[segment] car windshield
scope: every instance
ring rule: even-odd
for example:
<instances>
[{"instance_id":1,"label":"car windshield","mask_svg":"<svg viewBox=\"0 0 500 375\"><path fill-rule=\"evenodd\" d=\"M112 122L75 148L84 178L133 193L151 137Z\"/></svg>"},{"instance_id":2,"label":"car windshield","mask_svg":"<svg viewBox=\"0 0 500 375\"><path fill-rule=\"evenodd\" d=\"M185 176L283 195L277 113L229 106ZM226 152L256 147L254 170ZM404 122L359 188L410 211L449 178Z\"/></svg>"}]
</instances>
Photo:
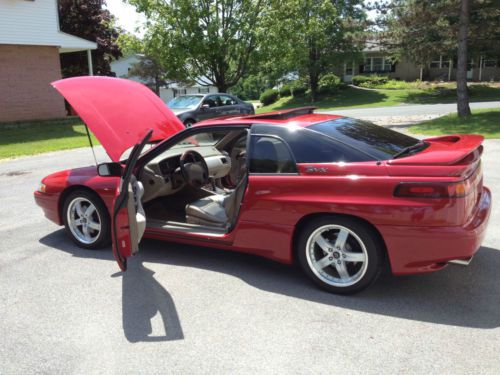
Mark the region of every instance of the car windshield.
<instances>
[{"instance_id":1,"label":"car windshield","mask_svg":"<svg viewBox=\"0 0 500 375\"><path fill-rule=\"evenodd\" d=\"M419 143L418 139L403 134L381 126L365 121L349 118L339 118L341 119L332 120L312 125L307 128L319 132L362 151L380 160L385 160L394 158L406 148L413 146Z\"/></svg>"},{"instance_id":2,"label":"car windshield","mask_svg":"<svg viewBox=\"0 0 500 375\"><path fill-rule=\"evenodd\" d=\"M199 133L185 138L176 144L171 147L172 149L183 148L188 148L208 146L214 146L225 136L227 132L221 131L215 131L208 133ZM151 142L147 143L141 153L141 155L145 153L157 145L160 142ZM133 146L124 152L120 159L124 163L128 158L133 148Z\"/></svg>"},{"instance_id":3,"label":"car windshield","mask_svg":"<svg viewBox=\"0 0 500 375\"><path fill-rule=\"evenodd\" d=\"M203 97L202 96L192 95L186 95L184 96L180 96L173 99L168 103L168 107L172 108L173 109L191 109L196 108L199 104Z\"/></svg>"}]
</instances>

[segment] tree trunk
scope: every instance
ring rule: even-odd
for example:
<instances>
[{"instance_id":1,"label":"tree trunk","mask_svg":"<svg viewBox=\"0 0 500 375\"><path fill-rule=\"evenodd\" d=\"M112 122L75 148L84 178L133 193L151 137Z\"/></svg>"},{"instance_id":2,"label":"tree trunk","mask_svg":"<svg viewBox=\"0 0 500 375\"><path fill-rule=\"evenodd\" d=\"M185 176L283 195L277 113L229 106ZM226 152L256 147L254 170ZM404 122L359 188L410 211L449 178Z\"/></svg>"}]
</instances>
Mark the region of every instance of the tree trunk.
<instances>
[{"instance_id":1,"label":"tree trunk","mask_svg":"<svg viewBox=\"0 0 500 375\"><path fill-rule=\"evenodd\" d=\"M311 101L314 102L317 100L318 86L318 76L315 72L311 72L309 77L311 94Z\"/></svg>"},{"instance_id":2,"label":"tree trunk","mask_svg":"<svg viewBox=\"0 0 500 375\"><path fill-rule=\"evenodd\" d=\"M225 83L220 83L218 82L215 84L217 88L219 93L227 93L228 87Z\"/></svg>"},{"instance_id":3,"label":"tree trunk","mask_svg":"<svg viewBox=\"0 0 500 375\"><path fill-rule=\"evenodd\" d=\"M228 88L229 88L227 84L226 77L223 77L225 76L220 74L215 76L215 82L212 83L217 87L219 93L227 93Z\"/></svg>"},{"instance_id":4,"label":"tree trunk","mask_svg":"<svg viewBox=\"0 0 500 375\"><path fill-rule=\"evenodd\" d=\"M472 115L469 104L469 98L467 84L467 65L468 61L467 50L467 43L469 23L469 0L461 0L461 5L459 22L458 41L457 77L457 108L458 116L462 118Z\"/></svg>"}]
</instances>

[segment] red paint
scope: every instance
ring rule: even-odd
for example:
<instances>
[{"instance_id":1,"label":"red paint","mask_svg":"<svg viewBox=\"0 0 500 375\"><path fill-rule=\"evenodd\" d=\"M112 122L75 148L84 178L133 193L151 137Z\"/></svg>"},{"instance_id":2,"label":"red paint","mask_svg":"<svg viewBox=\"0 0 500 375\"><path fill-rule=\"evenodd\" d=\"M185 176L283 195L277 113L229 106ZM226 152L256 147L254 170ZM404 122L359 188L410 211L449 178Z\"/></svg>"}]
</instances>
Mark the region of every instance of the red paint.
<instances>
[{"instance_id":1,"label":"red paint","mask_svg":"<svg viewBox=\"0 0 500 375\"><path fill-rule=\"evenodd\" d=\"M145 237L196 245L206 246L255 254L284 263L292 263L294 259L294 236L300 223L313 215L330 214L353 216L371 225L380 235L385 245L393 274L405 274L434 271L443 268L449 260L469 257L477 251L484 237L491 208L491 192L483 186L480 162L482 137L459 135L426 139L430 146L422 152L409 157L383 162L314 164L298 164L299 175L250 175L237 224L231 232L222 236L213 236L159 229L146 229ZM76 186L89 188L99 194L111 213L118 179L98 177L95 166L59 172L45 177L42 182L47 186L46 193L35 192L35 200L50 220L62 224L60 214L63 194ZM404 182L446 183L466 189L463 197L453 196L438 198L394 197L396 186ZM287 120L269 120L259 116L220 119L204 122L197 126L211 127L232 124L247 124L251 122L289 124L293 126L306 126L338 116L307 114Z\"/></svg>"}]
</instances>

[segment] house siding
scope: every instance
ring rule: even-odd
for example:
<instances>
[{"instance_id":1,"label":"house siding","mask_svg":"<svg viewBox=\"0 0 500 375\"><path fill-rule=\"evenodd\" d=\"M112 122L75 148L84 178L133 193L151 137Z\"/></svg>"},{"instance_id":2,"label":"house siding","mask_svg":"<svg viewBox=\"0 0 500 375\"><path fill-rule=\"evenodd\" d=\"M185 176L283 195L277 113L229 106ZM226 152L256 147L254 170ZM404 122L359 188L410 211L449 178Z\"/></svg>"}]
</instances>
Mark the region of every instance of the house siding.
<instances>
[{"instance_id":1,"label":"house siding","mask_svg":"<svg viewBox=\"0 0 500 375\"><path fill-rule=\"evenodd\" d=\"M45 45L54 45L55 36L58 31L58 24L57 4L55 0L20 1L4 0L0 0L1 15L0 30L0 43L5 44ZM29 19L29 25L26 24Z\"/></svg>"},{"instance_id":2,"label":"house siding","mask_svg":"<svg viewBox=\"0 0 500 375\"><path fill-rule=\"evenodd\" d=\"M403 59L395 64L395 72L391 72L389 75L390 77L395 79L408 81L412 81L416 80L420 78L420 68L415 64L405 59Z\"/></svg>"},{"instance_id":3,"label":"house siding","mask_svg":"<svg viewBox=\"0 0 500 375\"><path fill-rule=\"evenodd\" d=\"M57 47L45 46L5 45L0 44L0 122L37 119L46 119L66 116L64 102L49 83L61 78L59 54Z\"/></svg>"}]
</instances>

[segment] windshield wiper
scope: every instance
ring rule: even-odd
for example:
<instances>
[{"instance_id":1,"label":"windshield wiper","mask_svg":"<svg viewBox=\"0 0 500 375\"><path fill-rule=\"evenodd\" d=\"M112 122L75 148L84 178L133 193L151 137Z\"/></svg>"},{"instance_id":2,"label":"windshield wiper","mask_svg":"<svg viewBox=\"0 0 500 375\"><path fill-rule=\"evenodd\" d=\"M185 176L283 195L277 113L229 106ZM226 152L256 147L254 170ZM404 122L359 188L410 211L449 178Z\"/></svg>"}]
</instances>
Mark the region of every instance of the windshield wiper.
<instances>
[{"instance_id":1,"label":"windshield wiper","mask_svg":"<svg viewBox=\"0 0 500 375\"><path fill-rule=\"evenodd\" d=\"M406 147L394 155L393 154L393 159L396 159L400 157L420 151L426 148L428 145L427 143L423 141L419 141L419 142L411 146Z\"/></svg>"}]
</instances>

